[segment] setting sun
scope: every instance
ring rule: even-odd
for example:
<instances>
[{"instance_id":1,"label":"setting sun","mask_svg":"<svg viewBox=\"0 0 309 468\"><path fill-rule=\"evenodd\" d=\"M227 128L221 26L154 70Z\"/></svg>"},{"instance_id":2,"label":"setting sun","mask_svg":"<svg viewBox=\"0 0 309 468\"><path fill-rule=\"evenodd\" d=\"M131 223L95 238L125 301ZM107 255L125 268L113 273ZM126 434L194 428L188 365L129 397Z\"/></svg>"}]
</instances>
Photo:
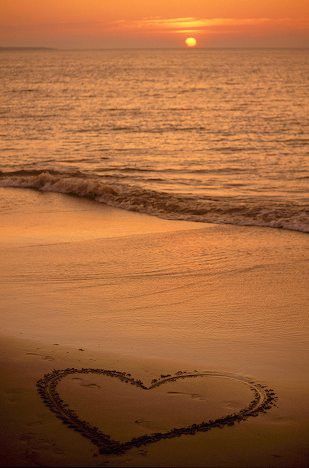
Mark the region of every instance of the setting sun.
<instances>
[{"instance_id":1,"label":"setting sun","mask_svg":"<svg viewBox=\"0 0 309 468\"><path fill-rule=\"evenodd\" d=\"M195 38L191 37L189 39L188 37L185 41L186 46L190 48L196 47L197 43L197 40Z\"/></svg>"}]
</instances>

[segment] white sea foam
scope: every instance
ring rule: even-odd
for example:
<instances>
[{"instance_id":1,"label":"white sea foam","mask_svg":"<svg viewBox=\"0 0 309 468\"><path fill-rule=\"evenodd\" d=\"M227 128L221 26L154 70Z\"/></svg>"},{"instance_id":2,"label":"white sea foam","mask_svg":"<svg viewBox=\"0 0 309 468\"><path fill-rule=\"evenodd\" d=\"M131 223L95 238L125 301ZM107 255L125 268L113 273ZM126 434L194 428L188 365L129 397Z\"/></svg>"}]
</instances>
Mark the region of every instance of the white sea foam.
<instances>
[{"instance_id":1,"label":"white sea foam","mask_svg":"<svg viewBox=\"0 0 309 468\"><path fill-rule=\"evenodd\" d=\"M144 189L139 187L122 184L108 184L98 176L88 176L78 171L73 172L52 170L47 171L33 170L23 171L5 172L0 173L0 186L7 187L29 188L49 192L63 193L95 200L101 203L120 208L170 219L252 226L260 226L286 229L305 232L309 232L309 219L308 212L305 206L297 203L268 202L259 200L237 199L225 197L210 197L184 196Z\"/></svg>"}]
</instances>

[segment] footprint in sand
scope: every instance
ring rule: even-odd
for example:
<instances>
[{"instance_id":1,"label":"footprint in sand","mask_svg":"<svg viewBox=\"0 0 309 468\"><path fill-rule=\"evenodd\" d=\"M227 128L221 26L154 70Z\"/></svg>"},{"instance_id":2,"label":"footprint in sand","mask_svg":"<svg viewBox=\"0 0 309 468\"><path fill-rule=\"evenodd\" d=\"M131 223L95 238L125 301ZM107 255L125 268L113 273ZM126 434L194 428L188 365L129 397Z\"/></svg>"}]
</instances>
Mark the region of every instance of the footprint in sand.
<instances>
[{"instance_id":1,"label":"footprint in sand","mask_svg":"<svg viewBox=\"0 0 309 468\"><path fill-rule=\"evenodd\" d=\"M26 355L33 356L38 356L45 360L54 361L54 358L52 356L48 355L43 356L42 354L38 353L31 352L27 352Z\"/></svg>"}]
</instances>

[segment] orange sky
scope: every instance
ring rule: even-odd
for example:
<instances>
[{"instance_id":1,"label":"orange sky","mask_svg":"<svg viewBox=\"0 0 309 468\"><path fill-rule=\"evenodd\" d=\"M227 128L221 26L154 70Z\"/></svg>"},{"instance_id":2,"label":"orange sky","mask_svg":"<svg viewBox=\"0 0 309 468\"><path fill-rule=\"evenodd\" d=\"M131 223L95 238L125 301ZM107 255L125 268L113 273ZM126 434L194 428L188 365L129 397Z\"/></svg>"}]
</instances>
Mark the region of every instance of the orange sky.
<instances>
[{"instance_id":1,"label":"orange sky","mask_svg":"<svg viewBox=\"0 0 309 468\"><path fill-rule=\"evenodd\" d=\"M0 0L0 46L34 46L39 45L61 47L101 47L105 48L120 47L182 47L186 37L193 36L197 38L201 47L309 47L309 2L304 0L88 0Z\"/></svg>"}]
</instances>

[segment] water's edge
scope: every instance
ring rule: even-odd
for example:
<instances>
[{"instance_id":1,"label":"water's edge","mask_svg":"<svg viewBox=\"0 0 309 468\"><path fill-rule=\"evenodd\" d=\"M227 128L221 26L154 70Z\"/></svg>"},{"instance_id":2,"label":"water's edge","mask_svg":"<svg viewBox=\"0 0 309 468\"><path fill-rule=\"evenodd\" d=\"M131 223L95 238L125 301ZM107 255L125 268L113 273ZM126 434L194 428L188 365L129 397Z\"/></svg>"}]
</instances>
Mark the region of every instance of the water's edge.
<instances>
[{"instance_id":1,"label":"water's edge","mask_svg":"<svg viewBox=\"0 0 309 468\"><path fill-rule=\"evenodd\" d=\"M108 184L98 176L89 176L79 171L71 172L62 172L54 170L22 170L10 172L0 172L0 187L28 188L43 191L73 195L78 197L91 199L114 207L148 214L167 219L193 221L207 223L211 223L278 228L309 233L309 216L303 205L289 202L240 199L225 197L209 197L187 196L165 193L125 184Z\"/></svg>"}]
</instances>

